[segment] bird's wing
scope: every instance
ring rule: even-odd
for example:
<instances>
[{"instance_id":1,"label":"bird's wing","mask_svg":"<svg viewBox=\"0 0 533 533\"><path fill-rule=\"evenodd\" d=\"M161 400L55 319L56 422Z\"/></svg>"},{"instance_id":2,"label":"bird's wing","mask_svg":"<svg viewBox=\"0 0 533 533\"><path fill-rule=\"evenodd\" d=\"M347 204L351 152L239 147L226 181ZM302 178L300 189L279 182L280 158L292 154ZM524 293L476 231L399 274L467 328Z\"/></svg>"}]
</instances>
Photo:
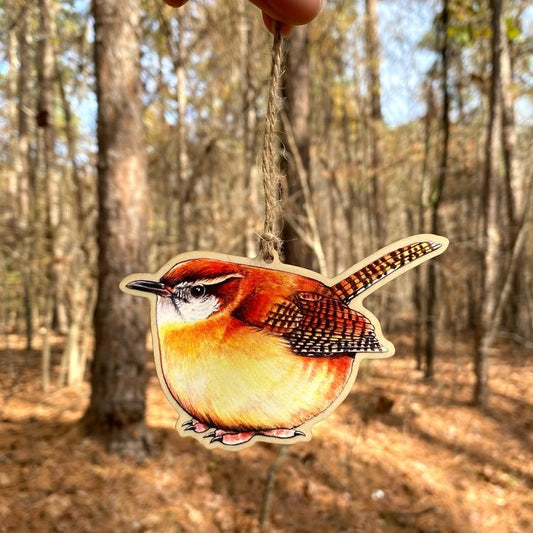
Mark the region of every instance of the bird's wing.
<instances>
[{"instance_id":1,"label":"bird's wing","mask_svg":"<svg viewBox=\"0 0 533 533\"><path fill-rule=\"evenodd\" d=\"M386 351L377 338L372 324L364 315L346 306L342 301L312 292L298 292L292 301L286 300L274 305L268 314L263 324L264 328L279 334L287 339L293 350L297 355L312 357L325 357L339 355L349 355L353 356L357 353L382 352Z\"/></svg>"}]
</instances>

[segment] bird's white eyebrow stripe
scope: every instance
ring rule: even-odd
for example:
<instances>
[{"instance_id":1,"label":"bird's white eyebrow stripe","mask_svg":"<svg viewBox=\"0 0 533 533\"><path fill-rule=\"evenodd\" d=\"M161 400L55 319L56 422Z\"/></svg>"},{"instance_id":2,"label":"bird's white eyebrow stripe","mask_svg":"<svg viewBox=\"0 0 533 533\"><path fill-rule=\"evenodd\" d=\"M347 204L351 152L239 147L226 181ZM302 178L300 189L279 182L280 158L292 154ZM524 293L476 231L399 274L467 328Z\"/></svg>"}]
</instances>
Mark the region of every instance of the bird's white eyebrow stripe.
<instances>
[{"instance_id":1,"label":"bird's white eyebrow stripe","mask_svg":"<svg viewBox=\"0 0 533 533\"><path fill-rule=\"evenodd\" d=\"M239 274L227 274L229 275L220 276L213 278L200 278L196 280L192 281L188 281L180 282L175 286L179 288L188 287L195 285L216 285L224 282L230 279L235 278L242 278L243 276Z\"/></svg>"}]
</instances>

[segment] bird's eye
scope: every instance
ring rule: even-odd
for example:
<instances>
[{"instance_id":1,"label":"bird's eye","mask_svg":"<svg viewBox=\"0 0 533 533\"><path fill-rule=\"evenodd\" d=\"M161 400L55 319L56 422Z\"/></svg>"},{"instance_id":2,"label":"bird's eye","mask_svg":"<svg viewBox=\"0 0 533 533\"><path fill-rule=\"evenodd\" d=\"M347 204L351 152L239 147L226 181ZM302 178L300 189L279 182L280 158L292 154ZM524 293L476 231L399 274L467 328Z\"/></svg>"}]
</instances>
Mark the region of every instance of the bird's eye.
<instances>
[{"instance_id":1,"label":"bird's eye","mask_svg":"<svg viewBox=\"0 0 533 533\"><path fill-rule=\"evenodd\" d=\"M206 289L204 285L199 284L197 285L193 285L190 289L191 296L194 298L200 298L204 296L206 292Z\"/></svg>"}]
</instances>

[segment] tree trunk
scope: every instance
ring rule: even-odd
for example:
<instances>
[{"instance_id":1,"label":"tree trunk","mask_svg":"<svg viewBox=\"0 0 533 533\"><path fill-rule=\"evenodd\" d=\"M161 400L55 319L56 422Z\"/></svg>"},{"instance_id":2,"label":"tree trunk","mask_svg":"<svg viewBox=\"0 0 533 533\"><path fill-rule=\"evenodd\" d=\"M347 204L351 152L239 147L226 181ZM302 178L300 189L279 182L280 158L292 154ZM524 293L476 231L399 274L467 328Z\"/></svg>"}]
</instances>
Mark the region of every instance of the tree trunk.
<instances>
[{"instance_id":1,"label":"tree trunk","mask_svg":"<svg viewBox=\"0 0 533 533\"><path fill-rule=\"evenodd\" d=\"M506 25L504 17L501 17L500 23L501 27L501 63L500 68L501 76L502 126L501 130L504 166L505 205L506 209L507 229L505 233L505 247L507 255L511 256L518 233L520 213L524 202L523 193L526 189L525 184L520 184L517 163L516 152L517 136L515 124L511 53L506 33ZM513 293L515 297L510 299L506 309L505 319L508 330L518 332L520 328L520 305L524 291L525 282L522 271L516 269L513 279Z\"/></svg>"},{"instance_id":2,"label":"tree trunk","mask_svg":"<svg viewBox=\"0 0 533 533\"><path fill-rule=\"evenodd\" d=\"M37 123L43 134L43 146L44 180L46 184L47 196L47 221L49 240L48 245L51 256L49 276L49 284L53 305L53 322L56 330L64 335L67 331L68 323L65 302L66 276L66 245L65 241L66 237L63 212L63 207L67 202L62 202L62 181L56 168L55 153L56 134L55 121L55 67L53 43L55 36L55 12L53 0L39 0L40 30L39 61L39 98L37 114Z\"/></svg>"},{"instance_id":3,"label":"tree trunk","mask_svg":"<svg viewBox=\"0 0 533 533\"><path fill-rule=\"evenodd\" d=\"M171 22L165 17L164 10L160 10L160 17L166 35L166 39L171 56L176 78L175 94L177 103L176 131L176 171L169 174L168 189L171 193L167 200L167 211L166 221L167 235L173 246L177 242L179 250L184 251L187 246L187 234L185 224L185 206L190 185L189 171L190 163L187 148L187 129L186 116L188 101L186 71L185 65L187 60L185 46L185 31L188 21L186 10L177 10L174 14L178 27L178 35L175 40L172 33Z\"/></svg>"},{"instance_id":4,"label":"tree trunk","mask_svg":"<svg viewBox=\"0 0 533 533\"><path fill-rule=\"evenodd\" d=\"M287 47L286 68L283 79L284 109L291 129L295 147L307 176L309 176L310 160L309 120L310 112L309 86L310 82L308 39L308 28L303 26L294 28L287 40ZM285 243L284 248L284 256L286 263L313 268L314 264L314 257L311 249L300 236L298 228L305 233L309 233L309 227L303 207L304 203L304 193L298 171L295 154L288 150L286 159L282 159L286 180L284 205L285 217L282 237ZM288 142L283 143L287 146Z\"/></svg>"},{"instance_id":5,"label":"tree trunk","mask_svg":"<svg viewBox=\"0 0 533 533\"><path fill-rule=\"evenodd\" d=\"M240 50L242 87L241 91L242 105L242 153L243 185L246 192L246 196L249 200L249 210L246 217L246 229L243 240L243 253L249 257L257 256L257 245L256 230L258 217L256 207L259 202L257 192L259 186L255 178L257 173L255 167L257 117L255 101L254 72L255 65L254 56L251 52L253 48L253 38L254 34L248 0L241 0L239 4L240 24ZM256 13L251 14L255 17Z\"/></svg>"},{"instance_id":6,"label":"tree trunk","mask_svg":"<svg viewBox=\"0 0 533 533\"><path fill-rule=\"evenodd\" d=\"M146 303L123 293L117 288L123 276L132 272L145 270L147 265L147 194L145 140L143 131L140 73L140 4L134 0L93 0L93 11L95 26L95 57L98 109L98 191L99 209L98 232L98 294L94 320L95 330L95 347L92 365L90 404L84 418L86 427L91 434L101 436L112 451L137 457L144 456L148 451L148 436L145 424L145 398L147 378L147 352L145 346L148 318Z\"/></svg>"},{"instance_id":7,"label":"tree trunk","mask_svg":"<svg viewBox=\"0 0 533 533\"><path fill-rule=\"evenodd\" d=\"M448 0L444 0L443 5L441 25L441 34L442 44L441 53L442 75L442 140L439 169L436 181L430 196L431 218L430 232L438 235L440 231L439 218L439 210L448 170L448 159L450 132L450 97L448 88L449 62L448 34L449 14L449 7ZM425 379L432 379L434 375L434 362L436 342L436 311L435 307L437 292L437 264L431 260L428 265L426 312Z\"/></svg>"},{"instance_id":8,"label":"tree trunk","mask_svg":"<svg viewBox=\"0 0 533 533\"><path fill-rule=\"evenodd\" d=\"M177 233L178 249L181 251L185 250L187 245L184 207L189 186L189 159L187 150L186 127L186 115L188 100L187 94L186 79L184 41L184 37L186 21L186 10L178 10L176 15L179 26L179 37L177 43L176 57L175 64L177 83L176 90L176 96L178 104L178 114L176 128L177 140L177 180L178 194L175 195L172 203L177 205L177 215L171 218L172 222L177 226Z\"/></svg>"},{"instance_id":9,"label":"tree trunk","mask_svg":"<svg viewBox=\"0 0 533 533\"><path fill-rule=\"evenodd\" d=\"M500 235L498 219L498 180L499 164L501 153L501 135L500 131L502 111L501 98L501 64L502 42L501 22L502 12L502 0L491 0L492 18L492 65L488 128L485 149L485 161L482 203L483 231L482 240L483 259L480 321L477 334L474 364L476 381L473 394L473 400L474 404L484 409L487 403L488 395L488 358L497 325L493 318L496 310L499 279Z\"/></svg>"},{"instance_id":10,"label":"tree trunk","mask_svg":"<svg viewBox=\"0 0 533 533\"><path fill-rule=\"evenodd\" d=\"M379 48L377 0L365 0L365 42L367 66L367 82L369 94L370 114L368 125L369 131L369 136L371 192L372 218L376 242L374 248L378 248L385 245L386 237L387 212L384 180L381 175L383 164L382 132L384 128L381 107L380 53Z\"/></svg>"},{"instance_id":11,"label":"tree trunk","mask_svg":"<svg viewBox=\"0 0 533 533\"><path fill-rule=\"evenodd\" d=\"M7 155L7 166L6 170L7 180L4 190L8 191L8 201L12 202L16 201L17 195L17 162L18 156L17 135L17 130L15 126L17 122L17 57L16 48L17 42L16 33L13 27L8 28L6 51L6 56L8 67L6 75L6 93L8 122L12 127L10 128ZM16 208L13 212L14 216L18 215L18 211Z\"/></svg>"},{"instance_id":12,"label":"tree trunk","mask_svg":"<svg viewBox=\"0 0 533 533\"><path fill-rule=\"evenodd\" d=\"M420 233L424 232L425 222L425 209L427 194L429 171L429 163L431 155L431 144L432 128L435 112L434 93L430 82L425 89L426 93L426 114L424 120L424 151L421 181L420 183L418 207L416 217L416 225L415 232ZM427 271L424 264L419 267L414 269L414 275L413 300L415 311L415 325L414 348L417 370L423 370L423 358L426 340L425 320L426 321L424 296L426 293L427 280L425 275Z\"/></svg>"},{"instance_id":13,"label":"tree trunk","mask_svg":"<svg viewBox=\"0 0 533 533\"><path fill-rule=\"evenodd\" d=\"M38 87L39 93L37 115L37 124L43 133L40 145L44 165L43 172L43 177L46 188L47 219L46 223L48 239L46 243L47 250L50 261L47 274L47 282L44 290L45 296L45 319L41 358L41 375L43 392L48 392L50 381L51 351L50 338L54 315L58 302L57 293L63 294L58 277L58 264L56 254L56 246L57 232L60 222L60 204L57 175L55 167L54 88L54 64L52 44L52 25L53 9L50 0L39 0L39 23L40 35L38 61Z\"/></svg>"},{"instance_id":14,"label":"tree trunk","mask_svg":"<svg viewBox=\"0 0 533 533\"><path fill-rule=\"evenodd\" d=\"M31 288L34 248L34 237L29 233L32 201L29 161L30 157L30 125L28 113L31 108L32 78L31 35L29 28L29 9L24 9L21 13L18 36L19 56L18 103L18 148L15 162L18 186L18 220L20 232L24 240L24 260L23 283L26 342L26 349L31 351L33 343L35 298Z\"/></svg>"},{"instance_id":15,"label":"tree trunk","mask_svg":"<svg viewBox=\"0 0 533 533\"><path fill-rule=\"evenodd\" d=\"M85 374L86 359L83 349L82 326L87 314L91 313L93 309L85 296L88 291L87 286L91 284L90 278L90 259L88 250L89 244L87 237L87 221L83 211L83 194L81 190L81 177L79 165L77 159L78 150L77 141L78 135L71 105L67 92L65 74L60 61L60 52L57 42L63 37L59 34L54 48L55 70L64 119L64 127L69 165L63 172L63 198L68 198L62 202L69 207L69 213L63 216L62 228L68 241L69 257L68 270L77 274L70 282L69 289L65 295L65 303L69 320L69 325L58 380L59 387L65 384L70 386L82 381Z\"/></svg>"},{"instance_id":16,"label":"tree trunk","mask_svg":"<svg viewBox=\"0 0 533 533\"><path fill-rule=\"evenodd\" d=\"M518 173L516 157L515 155L517 138L515 126L514 105L512 82L512 65L509 46L507 40L505 19L501 16L500 25L500 48L501 52L500 65L500 78L501 112L502 126L501 130L503 153L505 185L505 197L506 213L508 219L511 247L518 231L518 210L522 199L515 197L513 189L517 184Z\"/></svg>"}]
</instances>

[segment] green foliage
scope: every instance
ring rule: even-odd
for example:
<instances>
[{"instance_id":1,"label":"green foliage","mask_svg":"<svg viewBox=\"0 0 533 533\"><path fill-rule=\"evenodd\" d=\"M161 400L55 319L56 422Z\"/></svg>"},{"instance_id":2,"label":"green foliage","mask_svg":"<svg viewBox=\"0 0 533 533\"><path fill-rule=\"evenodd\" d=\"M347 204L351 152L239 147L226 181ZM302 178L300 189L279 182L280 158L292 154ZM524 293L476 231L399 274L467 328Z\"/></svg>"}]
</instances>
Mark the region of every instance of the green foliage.
<instances>
[{"instance_id":1,"label":"green foliage","mask_svg":"<svg viewBox=\"0 0 533 533\"><path fill-rule=\"evenodd\" d=\"M505 21L507 38L511 41L517 41L521 39L523 35L522 36L522 31L519 24L517 19L513 17L505 17Z\"/></svg>"}]
</instances>

